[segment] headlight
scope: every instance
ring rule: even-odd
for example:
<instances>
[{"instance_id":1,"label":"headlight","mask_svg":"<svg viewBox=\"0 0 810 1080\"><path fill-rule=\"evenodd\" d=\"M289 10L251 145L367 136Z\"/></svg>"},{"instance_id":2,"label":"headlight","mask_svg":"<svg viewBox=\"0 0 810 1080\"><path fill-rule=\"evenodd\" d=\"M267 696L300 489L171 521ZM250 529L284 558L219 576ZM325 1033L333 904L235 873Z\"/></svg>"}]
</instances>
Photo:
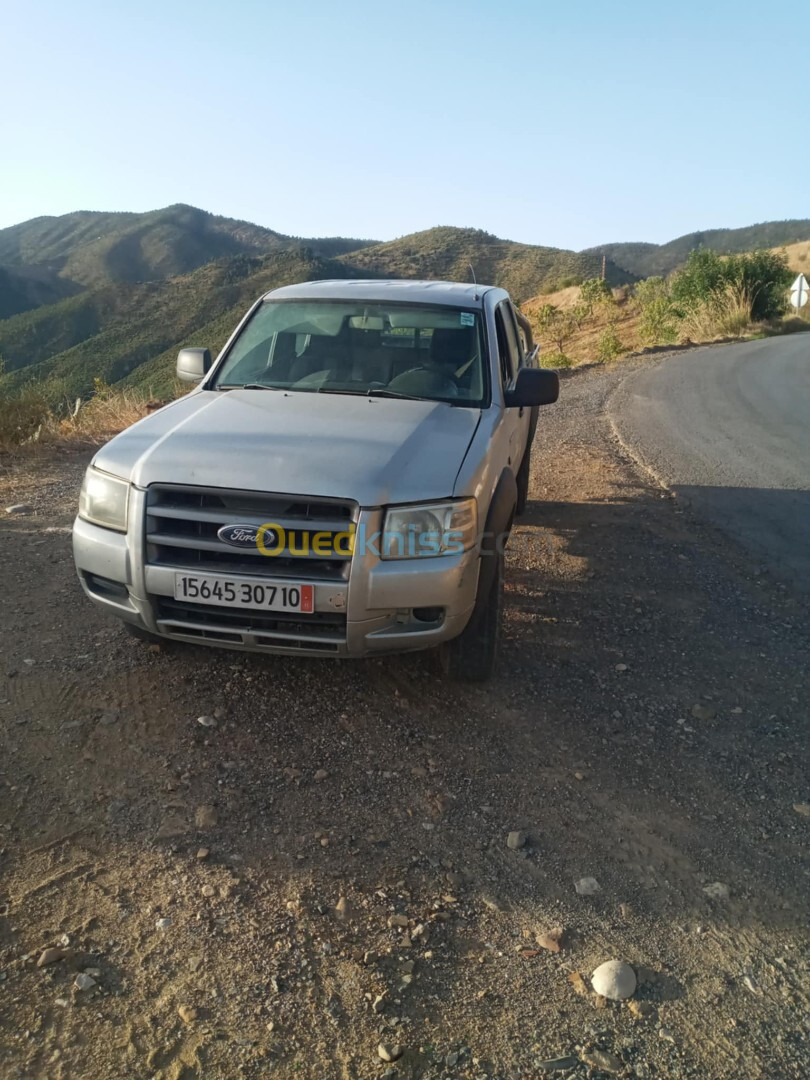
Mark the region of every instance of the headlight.
<instances>
[{"instance_id":1,"label":"headlight","mask_svg":"<svg viewBox=\"0 0 810 1080\"><path fill-rule=\"evenodd\" d=\"M79 506L79 517L103 527L123 532L127 530L127 520L129 489L128 483L96 469L91 466L86 471L80 495Z\"/></svg>"},{"instance_id":2,"label":"headlight","mask_svg":"<svg viewBox=\"0 0 810 1080\"><path fill-rule=\"evenodd\" d=\"M392 508L386 514L380 548L381 559L418 558L460 553L473 547L477 538L477 508L475 499L464 499L447 502Z\"/></svg>"}]
</instances>

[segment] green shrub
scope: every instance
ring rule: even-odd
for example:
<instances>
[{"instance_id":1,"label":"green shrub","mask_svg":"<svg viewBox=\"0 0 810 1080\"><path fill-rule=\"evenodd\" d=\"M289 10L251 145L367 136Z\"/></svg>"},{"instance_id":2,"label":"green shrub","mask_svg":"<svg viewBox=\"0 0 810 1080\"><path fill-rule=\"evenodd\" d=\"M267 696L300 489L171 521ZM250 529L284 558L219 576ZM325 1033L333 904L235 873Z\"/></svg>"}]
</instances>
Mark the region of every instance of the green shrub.
<instances>
[{"instance_id":1,"label":"green shrub","mask_svg":"<svg viewBox=\"0 0 810 1080\"><path fill-rule=\"evenodd\" d=\"M786 311L788 303L788 290L793 277L784 252L759 251L722 257L710 249L698 249L691 252L684 268L672 277L671 293L674 304L682 316L686 316L702 307L713 309L728 303L738 306L750 304L749 320L761 321L781 316Z\"/></svg>"},{"instance_id":2,"label":"green shrub","mask_svg":"<svg viewBox=\"0 0 810 1080\"><path fill-rule=\"evenodd\" d=\"M619 338L614 326L611 323L599 338L597 349L597 362L604 363L615 359L626 351L624 346Z\"/></svg>"},{"instance_id":3,"label":"green shrub","mask_svg":"<svg viewBox=\"0 0 810 1080\"><path fill-rule=\"evenodd\" d=\"M651 277L635 284L634 299L640 310L639 335L642 342L647 345L671 344L677 342L678 334L679 314L674 305L668 282L661 277Z\"/></svg>"}]
</instances>

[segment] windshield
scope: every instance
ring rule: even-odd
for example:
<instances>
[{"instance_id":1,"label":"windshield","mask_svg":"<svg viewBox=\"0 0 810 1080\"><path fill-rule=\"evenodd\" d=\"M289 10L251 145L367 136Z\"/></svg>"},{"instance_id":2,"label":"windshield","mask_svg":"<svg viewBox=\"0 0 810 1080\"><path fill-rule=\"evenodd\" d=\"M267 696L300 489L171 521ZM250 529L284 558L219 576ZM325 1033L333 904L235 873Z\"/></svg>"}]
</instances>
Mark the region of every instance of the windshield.
<instances>
[{"instance_id":1,"label":"windshield","mask_svg":"<svg viewBox=\"0 0 810 1080\"><path fill-rule=\"evenodd\" d=\"M488 391L481 313L452 307L405 304L315 300L262 302L233 343L209 386L214 389L245 387L399 397L443 401L455 405L474 407L485 405Z\"/></svg>"}]
</instances>

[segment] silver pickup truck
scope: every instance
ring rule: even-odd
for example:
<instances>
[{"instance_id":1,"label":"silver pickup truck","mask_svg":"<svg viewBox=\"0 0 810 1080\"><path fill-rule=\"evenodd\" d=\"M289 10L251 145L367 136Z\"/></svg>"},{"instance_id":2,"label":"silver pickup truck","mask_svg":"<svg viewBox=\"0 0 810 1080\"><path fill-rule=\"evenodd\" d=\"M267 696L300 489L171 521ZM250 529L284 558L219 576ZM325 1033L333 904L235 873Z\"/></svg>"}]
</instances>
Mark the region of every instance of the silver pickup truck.
<instances>
[{"instance_id":1,"label":"silver pickup truck","mask_svg":"<svg viewBox=\"0 0 810 1080\"><path fill-rule=\"evenodd\" d=\"M358 657L437 646L444 670L456 679L483 680L491 675L496 659L503 585L503 552L513 521L527 503L530 452L539 406L557 400L557 374L537 367L530 329L501 288L443 282L340 280L291 285L266 294L249 310L213 364L208 349L182 349L176 362L179 379L198 384L191 392L125 430L98 451L86 473L73 533L74 558L83 590L96 605L121 619L136 636L282 654Z\"/></svg>"}]
</instances>

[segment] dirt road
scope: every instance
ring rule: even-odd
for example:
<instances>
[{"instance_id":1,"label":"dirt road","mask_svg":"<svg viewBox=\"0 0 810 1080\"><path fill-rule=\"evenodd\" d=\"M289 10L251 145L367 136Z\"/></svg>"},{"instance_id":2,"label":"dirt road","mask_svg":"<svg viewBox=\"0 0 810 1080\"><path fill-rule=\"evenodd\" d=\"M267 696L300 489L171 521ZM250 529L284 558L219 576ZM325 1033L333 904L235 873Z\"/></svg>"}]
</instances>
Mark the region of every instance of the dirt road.
<instances>
[{"instance_id":1,"label":"dirt road","mask_svg":"<svg viewBox=\"0 0 810 1080\"><path fill-rule=\"evenodd\" d=\"M519 1080L549 1075L783 1078L807 1075L808 951L807 612L797 598L633 467L613 440L604 402L632 365L580 373L564 380L561 403L544 412L534 461L533 502L510 547L506 633L499 679L483 689L444 684L424 657L353 663L257 658L200 649L152 650L131 640L83 601L73 575L68 532L86 454L52 454L3 469L0 506L28 502L34 513L0 521L3 592L0 679L0 1073L5 1077L116 1077L499 1078ZM595 966L614 957L631 963L640 983L630 1003L604 1002L585 985ZM565 930L559 953L535 941L557 927ZM599 890L583 896L574 885L594 877ZM523 846L508 847L509 832L525 833Z\"/></svg>"}]
</instances>

